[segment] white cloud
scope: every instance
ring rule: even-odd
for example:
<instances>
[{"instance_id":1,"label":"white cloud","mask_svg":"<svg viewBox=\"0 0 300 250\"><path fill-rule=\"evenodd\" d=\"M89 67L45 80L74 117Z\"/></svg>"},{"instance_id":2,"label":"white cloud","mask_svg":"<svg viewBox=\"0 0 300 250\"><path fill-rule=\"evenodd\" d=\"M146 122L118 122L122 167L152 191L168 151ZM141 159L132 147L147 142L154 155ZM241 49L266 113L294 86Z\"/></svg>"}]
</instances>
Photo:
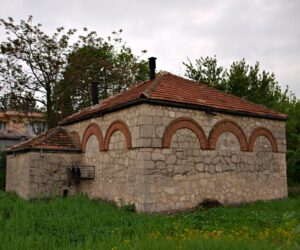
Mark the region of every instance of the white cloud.
<instances>
[{"instance_id":1,"label":"white cloud","mask_svg":"<svg viewBox=\"0 0 300 250\"><path fill-rule=\"evenodd\" d=\"M259 60L263 69L274 72L281 85L289 84L291 89L300 97L300 84L298 84L300 77L300 30L297 26L300 22L300 2L296 0L283 1L279 0L220 0L206 1L188 0L184 1L174 0L167 0L163 1L155 0L150 1L132 0L123 1L119 0L104 1L90 0L54 0L50 1L30 0L11 0L0 8L0 15L3 18L11 16L17 19L26 19L29 14L33 15L36 22L42 23L46 31L51 32L58 26L73 27L78 28L87 27L92 30L96 30L99 35L106 36L112 31L120 28L124 28L124 39L134 52L139 54L142 49L147 49L149 55L158 57L158 69L171 71L177 74L183 74L182 61L188 58L195 59L201 56L216 55L220 63L228 67L232 61L244 58L252 64ZM0 40L4 37L0 30Z\"/></svg>"}]
</instances>

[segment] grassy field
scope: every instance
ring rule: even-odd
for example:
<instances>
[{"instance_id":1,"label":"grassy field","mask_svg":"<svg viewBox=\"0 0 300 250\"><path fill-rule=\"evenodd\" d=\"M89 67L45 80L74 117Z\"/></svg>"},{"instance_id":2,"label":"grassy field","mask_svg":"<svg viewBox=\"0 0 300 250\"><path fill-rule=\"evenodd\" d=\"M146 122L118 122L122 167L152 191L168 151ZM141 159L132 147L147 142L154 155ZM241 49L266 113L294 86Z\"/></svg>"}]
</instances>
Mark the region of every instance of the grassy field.
<instances>
[{"instance_id":1,"label":"grassy field","mask_svg":"<svg viewBox=\"0 0 300 250\"><path fill-rule=\"evenodd\" d=\"M138 214L131 211L130 207L117 208L113 205L100 201L90 200L83 196L78 196L67 198L57 198L49 200L24 201L11 194L0 191L0 249L6 250L13 249L105 249L113 250L122 249L233 249L300 249L300 193L295 192L289 199L269 202L258 202L254 204L237 207L223 207L207 209L201 208L194 212L186 214L168 215L156 215Z\"/></svg>"}]
</instances>

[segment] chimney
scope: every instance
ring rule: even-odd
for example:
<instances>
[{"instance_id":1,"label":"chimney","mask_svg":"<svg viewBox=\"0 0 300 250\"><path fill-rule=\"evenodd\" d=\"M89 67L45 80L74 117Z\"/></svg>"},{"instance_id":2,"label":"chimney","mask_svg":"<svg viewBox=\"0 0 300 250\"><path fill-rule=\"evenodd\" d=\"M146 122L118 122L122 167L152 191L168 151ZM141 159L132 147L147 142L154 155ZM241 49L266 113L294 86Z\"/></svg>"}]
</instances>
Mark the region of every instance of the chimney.
<instances>
[{"instance_id":1,"label":"chimney","mask_svg":"<svg viewBox=\"0 0 300 250\"><path fill-rule=\"evenodd\" d=\"M98 84L97 82L92 82L91 87L91 94L92 102L93 106L98 104L99 102Z\"/></svg>"},{"instance_id":2,"label":"chimney","mask_svg":"<svg viewBox=\"0 0 300 250\"><path fill-rule=\"evenodd\" d=\"M149 60L149 76L150 80L151 80L155 79L155 75L156 63L156 59L158 58L152 57L151 57L147 60Z\"/></svg>"}]
</instances>

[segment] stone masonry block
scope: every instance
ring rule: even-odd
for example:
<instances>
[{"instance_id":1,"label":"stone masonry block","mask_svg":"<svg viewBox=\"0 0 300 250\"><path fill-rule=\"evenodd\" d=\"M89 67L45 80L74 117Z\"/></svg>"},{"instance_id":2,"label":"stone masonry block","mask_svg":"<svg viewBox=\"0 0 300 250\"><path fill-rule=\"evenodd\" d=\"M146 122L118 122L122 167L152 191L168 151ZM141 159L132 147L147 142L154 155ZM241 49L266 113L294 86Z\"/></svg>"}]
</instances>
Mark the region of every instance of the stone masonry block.
<instances>
[{"instance_id":1,"label":"stone masonry block","mask_svg":"<svg viewBox=\"0 0 300 250\"><path fill-rule=\"evenodd\" d=\"M140 128L140 137L145 138L145 137L148 138L155 137L155 127L152 125L141 125Z\"/></svg>"}]
</instances>

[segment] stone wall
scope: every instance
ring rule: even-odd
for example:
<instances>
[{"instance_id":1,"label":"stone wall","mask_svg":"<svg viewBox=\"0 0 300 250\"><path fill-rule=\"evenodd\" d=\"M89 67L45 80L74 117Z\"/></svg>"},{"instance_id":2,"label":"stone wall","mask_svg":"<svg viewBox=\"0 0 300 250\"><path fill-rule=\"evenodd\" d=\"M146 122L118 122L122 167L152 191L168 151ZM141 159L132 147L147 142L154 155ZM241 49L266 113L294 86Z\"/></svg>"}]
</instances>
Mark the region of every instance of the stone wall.
<instances>
[{"instance_id":1,"label":"stone wall","mask_svg":"<svg viewBox=\"0 0 300 250\"><path fill-rule=\"evenodd\" d=\"M140 125L141 121L140 114L140 106L134 106L123 110L107 114L101 117L94 118L75 123L64 127L71 132L76 132L79 137L81 142L84 141L84 134L89 135L89 133L86 133L88 129L91 124L96 125L91 127L90 130L91 134L97 134L99 140L103 141L99 143L104 145L105 137L108 133L109 128L112 128L113 123L117 124L119 120L122 121L126 127L127 126L130 132L132 145L130 146L133 148L141 147L142 145L143 139L141 139L139 134L140 130Z\"/></svg>"},{"instance_id":2,"label":"stone wall","mask_svg":"<svg viewBox=\"0 0 300 250\"><path fill-rule=\"evenodd\" d=\"M208 114L200 111L145 105L141 109L145 122L141 126L141 130L152 131L145 137L145 145L150 139L155 149L150 149L145 158L150 160L144 161L147 172L146 189L148 193L144 205L146 211L165 211L192 208L196 206L205 199L212 199L227 204L251 202L257 200L266 200L287 197L286 166L285 153L286 149L285 130L285 123L281 121L227 115L223 114Z\"/></svg>"},{"instance_id":3,"label":"stone wall","mask_svg":"<svg viewBox=\"0 0 300 250\"><path fill-rule=\"evenodd\" d=\"M6 178L6 191L9 192L15 192L20 196L23 198L27 198L29 193L29 154L17 154L16 156L10 155L7 156Z\"/></svg>"},{"instance_id":4,"label":"stone wall","mask_svg":"<svg viewBox=\"0 0 300 250\"><path fill-rule=\"evenodd\" d=\"M53 196L62 195L64 188L68 188L69 182L67 172L67 167L73 163L81 163L81 154L75 153L62 153L58 152L52 153L28 152L26 153L19 153L14 156L12 155L8 156L7 163L6 191L11 191L15 192L24 198L41 198Z\"/></svg>"},{"instance_id":5,"label":"stone wall","mask_svg":"<svg viewBox=\"0 0 300 250\"><path fill-rule=\"evenodd\" d=\"M80 187L81 192L85 193L89 196L95 198L99 198L115 202L120 205L132 203L136 204L138 210L143 202L142 201L144 183L143 176L143 162L141 156L138 152L140 150L128 150L126 147L126 143L124 135L120 131L116 131L111 137L109 145L109 150L99 152L98 142L96 136L91 136L88 141L85 154L83 158L84 165L94 165L96 175L94 180L81 180Z\"/></svg>"},{"instance_id":6,"label":"stone wall","mask_svg":"<svg viewBox=\"0 0 300 250\"><path fill-rule=\"evenodd\" d=\"M69 131L77 133L83 145L83 164L95 166L95 180L81 180L78 189L82 192L93 198L99 198L115 202L118 204L123 204L134 203L138 210L143 210L142 206L145 195L144 186L145 182L143 172L143 156L141 152L140 145L143 140L139 138L139 121L140 111L139 107L131 107L131 108L121 111L108 114L103 117L96 118L77 123L72 125L66 126Z\"/></svg>"},{"instance_id":7,"label":"stone wall","mask_svg":"<svg viewBox=\"0 0 300 250\"><path fill-rule=\"evenodd\" d=\"M214 199L224 203L240 203L249 202L261 199L266 200L287 197L287 191L285 151L286 153L285 122L266 119L206 113L201 111L141 104L137 106L66 126L70 132L75 132L83 143L84 152L83 157L83 163L95 166L96 176L95 180L85 180L81 181L79 190L91 196L127 203L135 203L139 211L165 211L192 208L196 206L205 199Z\"/></svg>"},{"instance_id":8,"label":"stone wall","mask_svg":"<svg viewBox=\"0 0 300 250\"><path fill-rule=\"evenodd\" d=\"M148 192L144 205L145 211L164 211L185 209L194 207L206 199L218 200L220 202L226 204L232 204L250 202L257 200L266 200L286 197L287 193L286 186L285 161L285 155L281 153L266 152L242 152L239 150L232 150L232 148L238 148L238 145L218 144L222 150L201 150L197 137L187 129L181 129L172 137L171 149L157 149L145 152L145 156L151 160L145 161L145 165L147 177L146 183Z\"/></svg>"}]
</instances>

